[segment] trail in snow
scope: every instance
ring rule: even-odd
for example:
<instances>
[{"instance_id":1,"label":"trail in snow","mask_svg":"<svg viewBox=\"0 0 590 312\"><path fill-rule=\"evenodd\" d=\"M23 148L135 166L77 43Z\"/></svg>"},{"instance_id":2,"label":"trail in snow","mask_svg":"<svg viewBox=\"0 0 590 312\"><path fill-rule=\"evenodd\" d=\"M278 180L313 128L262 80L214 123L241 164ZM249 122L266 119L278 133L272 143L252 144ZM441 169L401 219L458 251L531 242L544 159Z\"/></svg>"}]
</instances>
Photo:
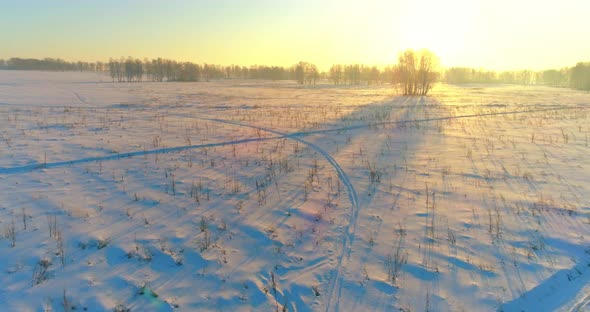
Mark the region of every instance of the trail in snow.
<instances>
[{"instance_id":1,"label":"trail in snow","mask_svg":"<svg viewBox=\"0 0 590 312\"><path fill-rule=\"evenodd\" d=\"M358 197L354 186L347 175L337 161L326 151L317 145L300 138L303 133L296 133L291 135L267 128L255 126L227 120L212 118L196 118L206 120L235 125L243 127L247 127L267 132L287 138L295 140L312 148L324 157L332 166L337 172L339 178L347 190L352 209L346 229L346 233L343 238L341 254L338 257L336 273L332 278L329 288L329 294L326 305L326 311L338 310L339 299L334 303L334 296L336 291L340 292L342 280L342 263L346 254L350 254L351 246L354 236L354 230L359 210ZM333 309L330 308L334 305Z\"/></svg>"},{"instance_id":2,"label":"trail in snow","mask_svg":"<svg viewBox=\"0 0 590 312\"><path fill-rule=\"evenodd\" d=\"M342 251L338 258L338 264L336 270L336 274L331 280L329 295L326 306L326 310L329 311L332 304L335 290L340 290L342 264L345 254L350 254L351 246L354 235L354 230L359 210L358 198L354 186L345 172L335 159L326 151L317 145L300 138L300 137L312 134L315 132L300 132L292 134L288 134L270 129L220 119L191 117L193 118L229 124L242 127L247 127L271 133L278 136L267 138L253 138L224 142L196 145L190 145L150 150L135 151L104 156L90 157L72 160L47 163L37 163L28 165L4 168L0 168L0 174L14 174L43 169L49 169L77 164L101 161L107 161L146 155L173 152L191 149L240 144L251 142L274 139L286 138L295 140L312 148L324 157L332 166L337 172L340 179L347 190L352 209L342 244ZM335 310L338 310L338 301L336 301L336 306Z\"/></svg>"},{"instance_id":3,"label":"trail in snow","mask_svg":"<svg viewBox=\"0 0 590 312\"><path fill-rule=\"evenodd\" d=\"M0 168L0 174L15 174L27 172L44 169L49 169L85 163L101 161L107 161L146 155L174 152L186 150L221 146L242 144L252 142L284 138L279 136L280 137L258 138L251 138L239 140L195 145L189 145L157 149L136 151L115 154L104 156L90 157L72 160L54 162L44 163L37 163L20 166Z\"/></svg>"},{"instance_id":4,"label":"trail in snow","mask_svg":"<svg viewBox=\"0 0 590 312\"><path fill-rule=\"evenodd\" d=\"M179 115L178 117L192 118L230 124L242 127L247 127L275 134L277 137L265 138L253 138L224 142L196 145L181 146L151 150L135 151L104 156L83 158L75 160L36 164L5 168L0 168L0 174L12 174L26 172L41 169L48 169L83 163L113 160L151 154L167 153L191 149L239 144L272 139L286 138L295 140L312 148L324 157L338 173L339 178L347 189L352 209L342 242L342 251L338 258L336 271L330 282L328 297L326 303L326 311L339 310L339 302L341 286L343 281L342 266L345 256L350 253L354 237L355 228L359 212L358 198L354 186L347 175L338 163L327 151L312 143L301 138L309 135L358 129L376 125L416 123L467 118L474 118L487 116L510 115L532 113L536 112L578 109L587 109L586 105L585 106L563 107L487 113L483 114L474 114L454 116L447 116L431 118L383 122L322 130L302 131L289 134L266 128L221 119L192 117ZM577 305L582 307L588 304L586 299Z\"/></svg>"},{"instance_id":5,"label":"trail in snow","mask_svg":"<svg viewBox=\"0 0 590 312\"><path fill-rule=\"evenodd\" d=\"M547 108L542 109L528 110L511 111L474 114L451 116L446 116L420 119L377 122L370 124L365 124L335 128L318 130L304 131L292 133L290 136L306 136L315 134L319 134L331 132L336 132L359 129L375 126L397 124L403 125L404 124L408 124L438 121L484 117L490 116L509 115L513 115L533 113L539 112L556 111L578 109L589 109L590 106L571 106L567 107Z\"/></svg>"},{"instance_id":6,"label":"trail in snow","mask_svg":"<svg viewBox=\"0 0 590 312\"><path fill-rule=\"evenodd\" d=\"M81 103L88 104L86 101L86 99L79 94L80 93L74 92L73 93L76 97Z\"/></svg>"},{"instance_id":7,"label":"trail in snow","mask_svg":"<svg viewBox=\"0 0 590 312\"><path fill-rule=\"evenodd\" d=\"M567 107L540 109L536 110L516 111L490 113L440 117L423 119L405 120L375 123L319 130L305 131L296 132L289 134L282 133L274 130L239 123L225 120L210 118L204 118L180 115L174 115L180 117L220 122L257 129L268 132L280 135L280 137L268 138L253 138L241 140L209 144L180 146L146 151L135 151L105 156L93 157L50 163L39 163L21 166L13 167L0 168L0 174L10 174L35 170L40 169L46 169L96 161L105 161L144 155L151 154L165 153L199 148L238 144L261 140L281 138L288 138L296 140L313 148L319 152L319 147L299 138L311 135L318 134L351 130L366 128L370 126L392 124L402 124L426 122L470 118L475 118L485 116L520 114L548 111L554 111L576 109L587 109L590 107L584 106L577 106L573 107ZM118 122L139 119L143 120L147 118L142 117L117 120L111 122ZM325 154L319 153L327 158Z\"/></svg>"},{"instance_id":8,"label":"trail in snow","mask_svg":"<svg viewBox=\"0 0 590 312\"><path fill-rule=\"evenodd\" d=\"M585 311L590 303L590 295L585 295L580 299L575 299L577 293L581 294L586 291L585 287L590 281L590 276L588 273L588 265L585 263L581 265L576 265L570 268L563 269L556 272L544 281L513 300L502 304L499 310L508 311L523 311L537 303L542 303L544 311L566 310L574 312Z\"/></svg>"},{"instance_id":9,"label":"trail in snow","mask_svg":"<svg viewBox=\"0 0 590 312\"><path fill-rule=\"evenodd\" d=\"M569 310L572 312L577 312L582 311L590 305L590 294L588 294L578 302L576 302L574 306Z\"/></svg>"}]
</instances>

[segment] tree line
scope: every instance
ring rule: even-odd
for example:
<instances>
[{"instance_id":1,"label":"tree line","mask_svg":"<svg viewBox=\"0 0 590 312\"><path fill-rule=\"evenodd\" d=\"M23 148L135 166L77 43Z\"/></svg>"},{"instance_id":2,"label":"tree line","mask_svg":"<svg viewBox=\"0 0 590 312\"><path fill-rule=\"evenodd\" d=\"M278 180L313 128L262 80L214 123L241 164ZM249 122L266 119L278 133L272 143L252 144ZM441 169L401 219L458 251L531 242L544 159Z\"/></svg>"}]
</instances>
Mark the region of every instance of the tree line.
<instances>
[{"instance_id":1,"label":"tree line","mask_svg":"<svg viewBox=\"0 0 590 312\"><path fill-rule=\"evenodd\" d=\"M289 67L257 65L247 67L235 65L225 66L210 64L198 64L190 62L180 62L170 59L139 59L130 57L112 58L107 62L70 62L60 59L45 58L41 60L31 59L12 58L5 61L0 59L0 69L38 70L61 71L86 71L107 72L113 82L168 81L208 81L212 79L258 79L281 80L294 80L299 84L315 84L320 80L330 79L334 84L352 85L384 83L407 84L403 89L405 94L426 94L430 84L424 84L425 80L414 80L425 76L419 74L420 69L410 67L420 62L408 59L417 54L409 50L404 53L405 58L400 58L400 64L386 67L382 69L376 66L368 66L360 64L334 64L328 72L321 72L315 64L301 61Z\"/></svg>"},{"instance_id":2,"label":"tree line","mask_svg":"<svg viewBox=\"0 0 590 312\"><path fill-rule=\"evenodd\" d=\"M571 86L574 88L584 90L590 90L590 62L583 63L581 62L576 64L571 70Z\"/></svg>"},{"instance_id":3,"label":"tree line","mask_svg":"<svg viewBox=\"0 0 590 312\"><path fill-rule=\"evenodd\" d=\"M207 81L213 79L231 78L240 79L296 80L295 73L296 64L290 67L258 65L246 66L233 65L225 66L210 64L198 64L190 62L179 62L174 60L159 58L150 60L146 59L122 58L116 59L112 58L107 62L84 62L80 61L74 62L69 62L62 59L46 58L42 59L20 58L0 59L0 70L29 70L52 71L87 71L108 73L114 82L133 82L146 80L151 81Z\"/></svg>"},{"instance_id":4,"label":"tree line","mask_svg":"<svg viewBox=\"0 0 590 312\"><path fill-rule=\"evenodd\" d=\"M499 72L488 70L463 67L453 67L445 70L443 76L443 81L450 84L473 83L481 83L485 84L492 83L520 84L525 85L544 85L560 87L569 87L582 90L590 90L590 63L583 63L581 62L570 68L552 69L537 71L528 70L506 71Z\"/></svg>"},{"instance_id":5,"label":"tree line","mask_svg":"<svg viewBox=\"0 0 590 312\"><path fill-rule=\"evenodd\" d=\"M439 62L437 57L431 52L425 49L418 51L409 49L399 55L397 64L387 66L382 69L376 66L369 66L358 64L345 65L341 64L332 65L328 74L330 79L335 85L344 84L352 85L365 84L369 85L379 83L389 83L400 87L404 95L426 95L438 78L439 76Z\"/></svg>"},{"instance_id":6,"label":"tree line","mask_svg":"<svg viewBox=\"0 0 590 312\"><path fill-rule=\"evenodd\" d=\"M333 64L329 70L329 77L335 85L345 84L352 85L357 85L363 83L365 83L369 85L388 80L387 78L382 76L381 70L376 66L370 66L359 64Z\"/></svg>"},{"instance_id":7,"label":"tree line","mask_svg":"<svg viewBox=\"0 0 590 312\"><path fill-rule=\"evenodd\" d=\"M426 95L437 79L450 84L465 83L499 83L569 87L584 90L590 90L590 62L581 62L570 68L554 69L539 71L525 70L496 72L489 70L464 67L452 67L440 71L438 64L438 58L428 50L413 51L407 50L399 54L397 64L381 67L358 64L334 64L325 72L320 71L316 65L308 62L300 62L288 67L259 65L245 66L233 65L225 66L205 63L179 62L174 60L160 58L152 59L120 58L116 59L112 58L107 62L87 62L79 61L71 62L56 58L35 59L31 58L11 58L6 60L0 59L0 69L13 70L74 71L86 71L105 72L109 74L113 82L166 81L208 81L214 79L248 79L293 80L300 84L315 84L321 80L328 80L337 85L351 85L389 83L400 87L404 94L413 95Z\"/></svg>"},{"instance_id":8,"label":"tree line","mask_svg":"<svg viewBox=\"0 0 590 312\"><path fill-rule=\"evenodd\" d=\"M24 58L18 58L14 57L6 60L0 59L0 69L9 70L29 70L52 71L96 71L103 72L106 68L106 64L103 62L81 62L83 61L70 62L57 58L46 58L42 59Z\"/></svg>"},{"instance_id":9,"label":"tree line","mask_svg":"<svg viewBox=\"0 0 590 312\"><path fill-rule=\"evenodd\" d=\"M108 63L108 70L113 82L131 82L140 81L144 78L151 81L209 81L213 79L256 79L279 80L295 80L301 84L315 84L320 77L317 67L313 64L305 62L300 62L290 67L258 65L253 65L248 67L236 65L225 66L210 64L198 64L190 62L178 62L174 60L158 58L150 60L146 59L142 60L130 58L110 59Z\"/></svg>"}]
</instances>

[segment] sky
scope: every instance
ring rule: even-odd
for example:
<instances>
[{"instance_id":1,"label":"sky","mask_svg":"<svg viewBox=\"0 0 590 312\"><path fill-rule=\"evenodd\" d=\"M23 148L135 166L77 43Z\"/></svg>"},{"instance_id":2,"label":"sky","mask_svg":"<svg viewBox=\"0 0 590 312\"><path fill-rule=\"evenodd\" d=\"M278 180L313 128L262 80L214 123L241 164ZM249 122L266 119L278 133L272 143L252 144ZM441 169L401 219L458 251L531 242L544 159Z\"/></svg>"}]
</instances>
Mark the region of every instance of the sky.
<instances>
[{"instance_id":1,"label":"sky","mask_svg":"<svg viewBox=\"0 0 590 312\"><path fill-rule=\"evenodd\" d=\"M0 58L21 57L41 58L48 57L87 61L106 60L110 57L165 58L203 63L250 65L256 64L288 66L299 61L315 63L323 70L336 63L360 63L378 65L395 63L399 53L408 48L417 49L426 48L437 54L443 66L464 66L499 70L559 68L590 60L590 26L588 22L589 0L336 0L83 0L30 0L8 1L0 0Z\"/></svg>"}]
</instances>

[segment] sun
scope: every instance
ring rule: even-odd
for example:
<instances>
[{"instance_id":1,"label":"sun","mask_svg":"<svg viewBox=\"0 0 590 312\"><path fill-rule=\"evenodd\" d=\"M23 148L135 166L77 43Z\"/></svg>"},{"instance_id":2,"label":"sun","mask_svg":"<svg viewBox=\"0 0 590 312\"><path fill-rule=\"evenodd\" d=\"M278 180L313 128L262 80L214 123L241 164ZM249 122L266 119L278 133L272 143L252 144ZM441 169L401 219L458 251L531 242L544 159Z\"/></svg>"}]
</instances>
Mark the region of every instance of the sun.
<instances>
[{"instance_id":1,"label":"sun","mask_svg":"<svg viewBox=\"0 0 590 312\"><path fill-rule=\"evenodd\" d=\"M407 2L404 6L404 13L401 18L399 38L401 44L405 47L418 49L425 48L432 50L442 58L462 50L465 46L469 44L469 37L473 24L473 6L470 1L462 0L453 0L451 1L418 1Z\"/></svg>"}]
</instances>

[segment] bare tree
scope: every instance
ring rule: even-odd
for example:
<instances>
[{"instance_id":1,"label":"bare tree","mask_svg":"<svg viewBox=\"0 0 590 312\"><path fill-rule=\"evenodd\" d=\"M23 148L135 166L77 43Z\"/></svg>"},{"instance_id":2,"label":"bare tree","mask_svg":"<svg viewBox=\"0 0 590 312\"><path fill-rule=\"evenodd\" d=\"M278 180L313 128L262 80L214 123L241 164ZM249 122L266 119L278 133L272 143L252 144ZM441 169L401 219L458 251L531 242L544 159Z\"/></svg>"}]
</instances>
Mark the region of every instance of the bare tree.
<instances>
[{"instance_id":1,"label":"bare tree","mask_svg":"<svg viewBox=\"0 0 590 312\"><path fill-rule=\"evenodd\" d=\"M317 80L320 78L320 74L318 70L316 65L306 62L301 61L292 67L293 74L294 72L294 77L298 84L316 84Z\"/></svg>"},{"instance_id":2,"label":"bare tree","mask_svg":"<svg viewBox=\"0 0 590 312\"><path fill-rule=\"evenodd\" d=\"M438 78L437 66L438 68L438 58L431 52L425 49L418 52L416 52L410 49L405 51L399 55L397 68L396 69L399 81L403 86L403 91L404 95L426 95Z\"/></svg>"},{"instance_id":3,"label":"bare tree","mask_svg":"<svg viewBox=\"0 0 590 312\"><path fill-rule=\"evenodd\" d=\"M299 61L301 62L298 63L294 66L295 78L298 84L304 84L305 82L305 68L307 64L306 62Z\"/></svg>"},{"instance_id":4,"label":"bare tree","mask_svg":"<svg viewBox=\"0 0 590 312\"><path fill-rule=\"evenodd\" d=\"M305 77L308 84L312 84L313 82L314 86L319 78L319 72L316 65L315 64L307 63L307 65L305 69Z\"/></svg>"},{"instance_id":5,"label":"bare tree","mask_svg":"<svg viewBox=\"0 0 590 312\"><path fill-rule=\"evenodd\" d=\"M140 59L136 59L134 62L133 70L135 78L136 81L141 82L143 78L144 72L144 66L143 62Z\"/></svg>"},{"instance_id":6,"label":"bare tree","mask_svg":"<svg viewBox=\"0 0 590 312\"><path fill-rule=\"evenodd\" d=\"M115 81L115 78L117 75L116 61L111 58L110 57L108 65L109 69L109 72L113 82Z\"/></svg>"},{"instance_id":7,"label":"bare tree","mask_svg":"<svg viewBox=\"0 0 590 312\"><path fill-rule=\"evenodd\" d=\"M590 63L583 63L581 62L576 64L576 66L571 69L571 76L570 78L572 87L577 89L586 90L590 90Z\"/></svg>"},{"instance_id":8,"label":"bare tree","mask_svg":"<svg viewBox=\"0 0 590 312\"><path fill-rule=\"evenodd\" d=\"M342 65L336 64L337 65L332 65L332 67L330 69L330 78L333 82L336 85L340 84L342 79L343 71Z\"/></svg>"},{"instance_id":9,"label":"bare tree","mask_svg":"<svg viewBox=\"0 0 590 312\"><path fill-rule=\"evenodd\" d=\"M134 72L134 60L130 57L129 57L125 60L124 65L125 76L127 81L128 82L132 82L135 75Z\"/></svg>"},{"instance_id":10,"label":"bare tree","mask_svg":"<svg viewBox=\"0 0 590 312\"><path fill-rule=\"evenodd\" d=\"M418 77L418 93L423 96L427 94L432 87L434 82L438 79L438 72L436 71L438 64L438 60L436 56L431 52L427 50L423 50L419 52L420 59L419 64Z\"/></svg>"}]
</instances>

